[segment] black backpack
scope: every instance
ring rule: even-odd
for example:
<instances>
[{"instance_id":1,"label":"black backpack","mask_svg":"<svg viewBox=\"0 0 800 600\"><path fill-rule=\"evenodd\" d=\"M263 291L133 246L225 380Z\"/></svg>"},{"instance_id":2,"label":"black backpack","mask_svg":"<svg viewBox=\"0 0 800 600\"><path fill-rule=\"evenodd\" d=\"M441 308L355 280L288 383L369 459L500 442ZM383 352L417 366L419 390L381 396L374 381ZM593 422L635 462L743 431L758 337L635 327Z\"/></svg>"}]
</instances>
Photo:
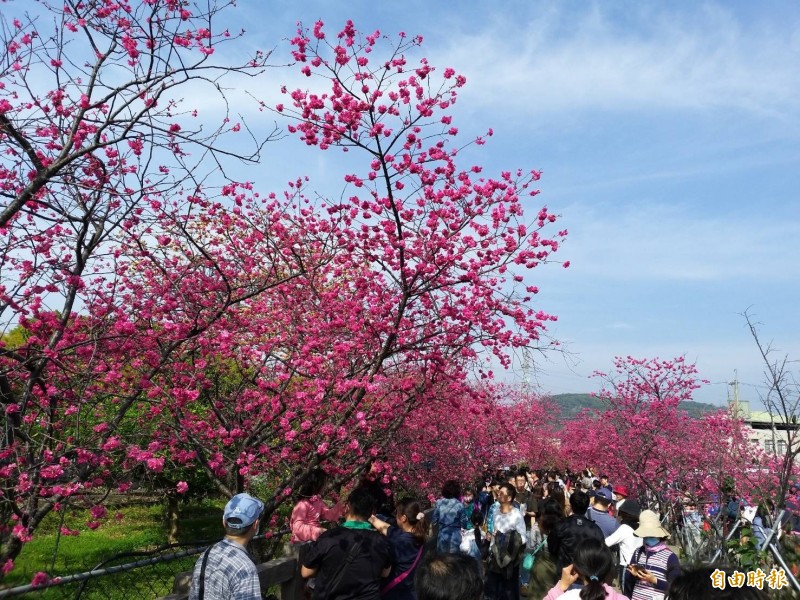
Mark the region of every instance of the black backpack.
<instances>
[{"instance_id":1,"label":"black backpack","mask_svg":"<svg viewBox=\"0 0 800 600\"><path fill-rule=\"evenodd\" d=\"M513 531L502 533L499 532L495 533L494 545L490 548L488 569L492 572L504 575L506 579L511 578L514 568L521 562L525 549L525 545L519 532Z\"/></svg>"}]
</instances>

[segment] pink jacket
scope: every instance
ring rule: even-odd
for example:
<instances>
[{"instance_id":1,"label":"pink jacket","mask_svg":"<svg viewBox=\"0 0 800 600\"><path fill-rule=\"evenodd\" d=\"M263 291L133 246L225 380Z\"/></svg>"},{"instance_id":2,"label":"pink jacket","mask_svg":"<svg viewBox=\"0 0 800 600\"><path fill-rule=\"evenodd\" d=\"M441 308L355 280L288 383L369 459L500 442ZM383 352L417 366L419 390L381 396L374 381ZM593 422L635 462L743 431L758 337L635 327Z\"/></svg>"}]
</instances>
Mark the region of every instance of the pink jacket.
<instances>
[{"instance_id":1,"label":"pink jacket","mask_svg":"<svg viewBox=\"0 0 800 600\"><path fill-rule=\"evenodd\" d=\"M318 497L300 499L293 509L290 517L291 543L298 543L316 541L325 530L321 525L321 520L336 521L343 513L343 506L335 506L330 508Z\"/></svg>"},{"instance_id":2,"label":"pink jacket","mask_svg":"<svg viewBox=\"0 0 800 600\"><path fill-rule=\"evenodd\" d=\"M562 590L559 584L556 584L546 595L543 600L553 600L560 597L563 600L578 599L580 590L571 590L567 592ZM627 597L606 584L602 584L606 592L606 600L629 600Z\"/></svg>"}]
</instances>

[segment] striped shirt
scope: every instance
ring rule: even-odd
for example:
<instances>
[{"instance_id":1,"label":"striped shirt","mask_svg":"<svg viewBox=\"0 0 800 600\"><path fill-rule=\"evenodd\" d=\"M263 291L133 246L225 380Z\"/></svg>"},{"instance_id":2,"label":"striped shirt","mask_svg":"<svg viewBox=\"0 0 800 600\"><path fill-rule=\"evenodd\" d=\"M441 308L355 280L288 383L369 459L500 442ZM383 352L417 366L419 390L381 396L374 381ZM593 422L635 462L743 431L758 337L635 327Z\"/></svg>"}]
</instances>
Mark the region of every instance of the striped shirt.
<instances>
[{"instance_id":1,"label":"striped shirt","mask_svg":"<svg viewBox=\"0 0 800 600\"><path fill-rule=\"evenodd\" d=\"M655 586L641 579L635 579L635 585L633 589L632 600L660 600L664 598L669 585L681 572L681 568L678 556L662 543L648 551L643 546L634 552L631 563L649 571L658 578Z\"/></svg>"},{"instance_id":2,"label":"striped shirt","mask_svg":"<svg viewBox=\"0 0 800 600\"><path fill-rule=\"evenodd\" d=\"M256 568L245 548L239 544L226 538L214 545L209 552L204 577L204 600L261 600L260 584ZM194 568L189 596L189 600L199 600L200 575L205 552L197 561Z\"/></svg>"}]
</instances>

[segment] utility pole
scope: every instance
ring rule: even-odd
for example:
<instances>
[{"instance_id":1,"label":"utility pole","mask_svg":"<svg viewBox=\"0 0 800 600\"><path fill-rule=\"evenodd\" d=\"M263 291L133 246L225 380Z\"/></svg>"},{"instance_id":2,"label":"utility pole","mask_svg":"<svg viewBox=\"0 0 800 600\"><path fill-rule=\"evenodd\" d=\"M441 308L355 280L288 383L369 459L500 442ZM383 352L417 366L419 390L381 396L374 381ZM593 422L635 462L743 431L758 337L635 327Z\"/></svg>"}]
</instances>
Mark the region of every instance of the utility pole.
<instances>
[{"instance_id":1,"label":"utility pole","mask_svg":"<svg viewBox=\"0 0 800 600\"><path fill-rule=\"evenodd\" d=\"M734 369L734 380L728 384L733 389L733 396L731 399L731 389L728 390L728 403L735 417L740 417L740 401L739 392L738 371Z\"/></svg>"},{"instance_id":2,"label":"utility pole","mask_svg":"<svg viewBox=\"0 0 800 600\"><path fill-rule=\"evenodd\" d=\"M521 367L522 373L522 383L526 392L530 392L531 386L531 375L533 367L533 360L531 350L528 348L523 348L522 353L522 363Z\"/></svg>"}]
</instances>

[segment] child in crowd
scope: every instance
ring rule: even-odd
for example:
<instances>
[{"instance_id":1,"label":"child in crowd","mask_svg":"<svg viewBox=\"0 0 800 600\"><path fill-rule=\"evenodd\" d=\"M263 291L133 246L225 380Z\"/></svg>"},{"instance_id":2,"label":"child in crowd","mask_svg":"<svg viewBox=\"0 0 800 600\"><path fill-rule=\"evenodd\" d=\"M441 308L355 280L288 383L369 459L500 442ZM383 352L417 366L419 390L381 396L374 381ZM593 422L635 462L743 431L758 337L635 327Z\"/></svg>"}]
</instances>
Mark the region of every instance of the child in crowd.
<instances>
[{"instance_id":1,"label":"child in crowd","mask_svg":"<svg viewBox=\"0 0 800 600\"><path fill-rule=\"evenodd\" d=\"M290 519L291 543L294 548L317 540L326 529L321 525L323 520L331 522L338 520L342 515L344 506L338 505L329 508L320 496L328 478L322 469L316 468L311 473L306 482L301 485L298 495L299 499L292 511Z\"/></svg>"}]
</instances>

